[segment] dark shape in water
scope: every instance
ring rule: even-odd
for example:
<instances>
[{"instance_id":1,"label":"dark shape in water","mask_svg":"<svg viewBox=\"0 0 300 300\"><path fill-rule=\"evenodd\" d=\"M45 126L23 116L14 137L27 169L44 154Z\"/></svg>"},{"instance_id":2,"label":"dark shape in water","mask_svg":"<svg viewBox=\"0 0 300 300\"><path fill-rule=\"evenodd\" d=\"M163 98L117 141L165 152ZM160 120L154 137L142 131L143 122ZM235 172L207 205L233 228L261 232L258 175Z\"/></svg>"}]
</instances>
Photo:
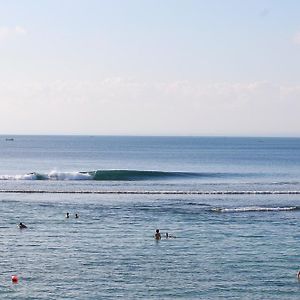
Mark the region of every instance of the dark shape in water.
<instances>
[{"instance_id":1,"label":"dark shape in water","mask_svg":"<svg viewBox=\"0 0 300 300\"><path fill-rule=\"evenodd\" d=\"M24 229L28 227L27 226L21 222L20 222L18 226L20 229Z\"/></svg>"}]
</instances>

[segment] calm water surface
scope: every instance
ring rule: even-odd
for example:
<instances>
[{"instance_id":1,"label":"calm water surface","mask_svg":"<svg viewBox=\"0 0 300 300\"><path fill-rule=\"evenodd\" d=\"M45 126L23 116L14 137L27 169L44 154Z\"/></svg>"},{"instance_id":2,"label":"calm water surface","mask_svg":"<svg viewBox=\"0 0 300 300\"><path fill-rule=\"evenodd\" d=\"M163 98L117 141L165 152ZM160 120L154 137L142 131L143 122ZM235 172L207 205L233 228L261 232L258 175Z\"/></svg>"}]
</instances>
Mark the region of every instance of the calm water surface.
<instances>
[{"instance_id":1,"label":"calm water surface","mask_svg":"<svg viewBox=\"0 0 300 300\"><path fill-rule=\"evenodd\" d=\"M210 138L48 137L16 136L12 142L0 137L0 232L0 299L241 299L299 299L300 285L295 275L300 267L300 221L300 195L292 192L300 191L300 139ZM239 193L189 195L190 191L225 191ZM160 229L163 236L161 241L156 242L153 237L156 228ZM27 223L28 229L21 230L16 227L19 222ZM163 192L168 190L171 194L144 194L145 191ZM16 273L19 278L18 284L13 284L10 277ZM247 194L243 191L264 191L268 194ZM166 232L177 237L168 239L163 238ZM134 191L138 194L119 194L120 191ZM92 192L107 191L112 194L93 194ZM73 192L85 191L91 194L78 194ZM66 211L70 213L70 219L65 218ZM188 193L176 194L176 190ZM74 218L75 213L79 214L79 219ZM48 193L34 193L41 190Z\"/></svg>"}]
</instances>

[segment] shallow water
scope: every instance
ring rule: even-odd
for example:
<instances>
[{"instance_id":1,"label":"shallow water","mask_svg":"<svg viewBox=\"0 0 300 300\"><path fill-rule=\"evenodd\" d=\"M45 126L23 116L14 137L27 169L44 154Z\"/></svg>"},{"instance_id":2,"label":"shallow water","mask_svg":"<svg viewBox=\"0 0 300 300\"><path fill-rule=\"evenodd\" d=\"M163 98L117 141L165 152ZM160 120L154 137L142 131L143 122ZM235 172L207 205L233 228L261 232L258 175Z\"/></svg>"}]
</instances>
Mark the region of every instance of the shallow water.
<instances>
[{"instance_id":1,"label":"shallow water","mask_svg":"<svg viewBox=\"0 0 300 300\"><path fill-rule=\"evenodd\" d=\"M259 299L297 299L300 286L295 276L299 266L299 209L290 210L218 212L213 210L217 207L229 207L233 208L245 206L259 207L266 206L275 208L282 207L292 207L300 204L297 196L248 196L244 197L184 196L131 196L85 195L81 196L67 195L24 195L14 194L1 197L1 279L0 297L7 299L114 299L118 298L135 299L200 299L244 298ZM160 228L163 238L158 242L153 239L155 228ZM16 225L20 220L28 225L28 229L20 230ZM19 275L19 284L13 284L9 278L14 274ZM174 234L177 238L164 239L165 231ZM70 212L71 218L65 219L64 212ZM74 218L74 213L79 213L79 219Z\"/></svg>"},{"instance_id":2,"label":"shallow water","mask_svg":"<svg viewBox=\"0 0 300 300\"><path fill-rule=\"evenodd\" d=\"M84 137L63 139L55 137L22 137L22 142L17 139L8 146L3 142L0 160L3 166L0 175L21 175L30 172L51 172L54 162L60 164L58 172L85 171L101 169L108 169L109 162L116 160L111 169L156 170L168 172L207 172L224 176L177 179L172 178L123 181L64 180L20 180L12 179L0 180L1 190L7 191L0 193L0 298L9 299L226 299L299 299L300 285L295 275L300 267L299 253L300 223L300 195L286 192L299 189L299 154L299 140L277 139L261 143L255 140L231 141L210 140L210 147L202 140L144 139L140 144L132 138L116 141L97 138L94 147ZM175 191L239 191L241 193L179 194ZM69 193L76 191L109 191L113 194L83 194ZM276 194L245 194L240 191L258 191L283 192ZM156 228L160 228L163 238L157 242L153 237ZM17 226L18 222L24 222L29 228L20 231ZM19 283L13 284L10 277L15 274L19 276ZM118 191L135 191L137 194L118 194ZM177 237L168 239L164 237L166 232ZM113 144L111 157L108 150L108 143ZM161 168L154 167L153 161L161 164ZM33 193L40 189L51 193ZM255 146L269 144L254 151ZM33 155L47 149L44 155ZM69 219L64 218L67 211L71 215ZM145 194L148 190L160 193ZM233 153L237 155L237 160L232 159ZM74 214L79 213L79 219L75 219ZM182 154L177 153L180 144ZM172 191L163 195L162 191ZM130 161L132 168L127 168Z\"/></svg>"}]
</instances>

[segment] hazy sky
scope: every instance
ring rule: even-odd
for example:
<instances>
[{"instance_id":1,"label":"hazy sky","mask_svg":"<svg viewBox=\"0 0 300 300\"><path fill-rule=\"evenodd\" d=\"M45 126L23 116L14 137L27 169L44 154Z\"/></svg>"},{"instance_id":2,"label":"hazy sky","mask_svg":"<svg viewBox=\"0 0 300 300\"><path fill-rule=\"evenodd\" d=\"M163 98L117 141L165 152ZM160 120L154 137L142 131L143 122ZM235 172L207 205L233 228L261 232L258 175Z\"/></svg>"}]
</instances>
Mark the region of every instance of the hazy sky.
<instances>
[{"instance_id":1,"label":"hazy sky","mask_svg":"<svg viewBox=\"0 0 300 300\"><path fill-rule=\"evenodd\" d=\"M145 135L209 135L300 136L300 0L292 0L121 0L0 0L0 134L110 134Z\"/></svg>"}]
</instances>

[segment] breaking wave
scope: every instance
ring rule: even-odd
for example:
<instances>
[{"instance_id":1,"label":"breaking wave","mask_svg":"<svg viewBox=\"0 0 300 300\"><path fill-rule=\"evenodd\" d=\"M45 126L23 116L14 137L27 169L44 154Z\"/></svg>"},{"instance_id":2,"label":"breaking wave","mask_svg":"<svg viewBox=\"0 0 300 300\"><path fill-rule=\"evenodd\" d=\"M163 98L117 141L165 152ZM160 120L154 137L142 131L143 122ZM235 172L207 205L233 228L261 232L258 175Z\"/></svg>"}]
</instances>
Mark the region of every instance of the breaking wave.
<instances>
[{"instance_id":1,"label":"breaking wave","mask_svg":"<svg viewBox=\"0 0 300 300\"><path fill-rule=\"evenodd\" d=\"M213 208L210 210L214 212L227 213L232 213L251 212L271 212L284 211L288 211L299 210L300 208L296 206L280 207L267 207L249 206L251 207L247 207L229 208Z\"/></svg>"},{"instance_id":2,"label":"breaking wave","mask_svg":"<svg viewBox=\"0 0 300 300\"><path fill-rule=\"evenodd\" d=\"M86 180L109 181L130 181L163 179L182 178L221 178L237 176L242 176L246 174L224 173L204 173L182 172L169 172L159 171L137 170L98 170L94 171L65 172L53 171L47 173L41 173L35 172L29 173L22 175L0 175L0 180L56 180L60 181L65 180Z\"/></svg>"}]
</instances>

